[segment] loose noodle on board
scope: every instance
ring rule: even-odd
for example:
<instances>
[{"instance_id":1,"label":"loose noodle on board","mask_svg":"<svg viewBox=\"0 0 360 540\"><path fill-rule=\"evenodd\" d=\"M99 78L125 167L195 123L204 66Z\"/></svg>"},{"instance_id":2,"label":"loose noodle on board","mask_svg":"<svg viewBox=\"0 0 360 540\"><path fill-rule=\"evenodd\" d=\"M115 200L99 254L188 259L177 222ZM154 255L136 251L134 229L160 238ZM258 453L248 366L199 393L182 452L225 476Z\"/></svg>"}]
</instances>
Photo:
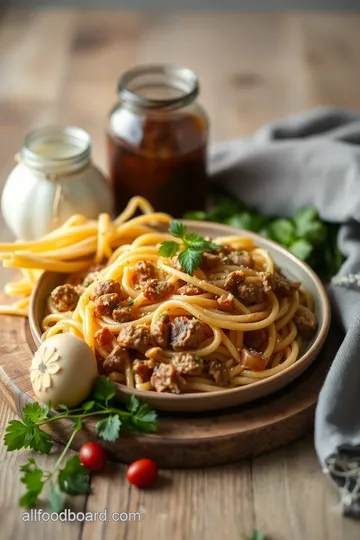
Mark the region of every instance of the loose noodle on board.
<instances>
[{"instance_id":1,"label":"loose noodle on board","mask_svg":"<svg viewBox=\"0 0 360 540\"><path fill-rule=\"evenodd\" d=\"M27 316L30 293L44 270L68 273L67 283L75 285L94 263L105 264L88 287L82 289L78 303L73 311L60 312L49 297L47 311L42 322L44 340L60 332L68 332L86 341L101 364L117 344L116 338L123 328L131 326L147 326L152 334L157 321L165 314L172 320L179 316L194 318L205 325L206 331L203 341L195 348L182 351L202 360L204 367L215 361L221 362L229 376L226 388L246 385L279 373L298 360L303 341L299 335L295 319L297 313L309 314L314 311L313 299L303 287L290 296L278 297L270 289L263 302L247 306L238 298L233 298L233 313L220 310L217 299L227 291L223 289L230 274L241 269L245 282L250 284L258 280L259 271L273 277L277 269L271 256L265 249L255 246L251 238L234 236L214 238L215 243L248 253L254 262L254 268L241 267L228 261L211 270L205 271L198 267L191 276L158 252L161 242L168 240L181 242L167 233L158 232L154 227L167 227L172 219L168 214L154 212L150 204L141 197L135 197L113 222L108 214L101 214L97 220L87 220L82 216L73 216L63 225L37 241L0 244L0 257L5 267L20 268L22 273L21 280L6 285L5 292L9 295L22 295L26 297L9 306L0 306L0 314ZM131 306L133 321L117 322L107 315L99 315L92 295L97 285L104 280L113 280L119 283L124 296L119 307ZM158 278L172 285L172 294L158 302L147 299L137 280L136 264L140 261L154 264ZM251 350L246 344L249 332L261 331L266 338L259 352L265 361L264 369L256 370L246 369L241 360L241 350ZM223 389L224 385L216 381L205 367L201 373L181 375L182 392L209 392ZM122 370L110 374L114 380L140 390L154 390L151 380L145 380L133 370L134 357L125 361ZM171 363L178 353L170 345L163 349L150 343L139 359L152 361L156 366ZM102 346L95 336L100 329L108 329L113 336L109 347ZM200 289L200 293L192 296L177 292L185 283Z\"/></svg>"}]
</instances>

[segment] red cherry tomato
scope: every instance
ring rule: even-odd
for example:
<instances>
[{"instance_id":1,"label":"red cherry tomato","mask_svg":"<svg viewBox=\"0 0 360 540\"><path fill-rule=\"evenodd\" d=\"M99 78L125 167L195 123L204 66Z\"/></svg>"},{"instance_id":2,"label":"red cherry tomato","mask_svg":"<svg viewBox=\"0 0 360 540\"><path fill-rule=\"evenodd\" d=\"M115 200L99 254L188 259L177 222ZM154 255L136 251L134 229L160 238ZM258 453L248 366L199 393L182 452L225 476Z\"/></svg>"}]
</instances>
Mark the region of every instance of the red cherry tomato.
<instances>
[{"instance_id":1,"label":"red cherry tomato","mask_svg":"<svg viewBox=\"0 0 360 540\"><path fill-rule=\"evenodd\" d=\"M85 467L91 471L97 472L103 470L106 464L106 454L104 450L98 443L92 442L88 442L81 446L79 453L79 457L80 461Z\"/></svg>"},{"instance_id":2,"label":"red cherry tomato","mask_svg":"<svg viewBox=\"0 0 360 540\"><path fill-rule=\"evenodd\" d=\"M156 480L158 475L158 471L156 463L150 459L144 458L134 462L128 467L126 475L127 479L129 483L136 486L140 488L147 487L153 484Z\"/></svg>"}]
</instances>

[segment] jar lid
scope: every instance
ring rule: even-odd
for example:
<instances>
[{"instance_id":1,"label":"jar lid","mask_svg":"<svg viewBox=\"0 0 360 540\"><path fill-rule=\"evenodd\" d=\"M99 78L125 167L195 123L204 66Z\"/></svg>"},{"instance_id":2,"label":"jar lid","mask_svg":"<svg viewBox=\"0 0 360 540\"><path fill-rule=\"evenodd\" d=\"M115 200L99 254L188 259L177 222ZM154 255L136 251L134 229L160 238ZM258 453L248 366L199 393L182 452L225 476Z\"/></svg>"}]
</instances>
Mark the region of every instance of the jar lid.
<instances>
[{"instance_id":1,"label":"jar lid","mask_svg":"<svg viewBox=\"0 0 360 540\"><path fill-rule=\"evenodd\" d=\"M67 127L47 126L35 130L27 134L23 142L21 153L21 160L27 166L49 174L76 170L89 162L91 153L91 137L86 131L80 128L71 126Z\"/></svg>"},{"instance_id":2,"label":"jar lid","mask_svg":"<svg viewBox=\"0 0 360 540\"><path fill-rule=\"evenodd\" d=\"M178 67L171 65L149 65L135 67L122 75L119 81L118 86L119 97L124 101L137 106L154 109L170 109L182 107L190 103L195 99L199 92L199 85L197 77L194 72L187 68Z\"/></svg>"}]
</instances>

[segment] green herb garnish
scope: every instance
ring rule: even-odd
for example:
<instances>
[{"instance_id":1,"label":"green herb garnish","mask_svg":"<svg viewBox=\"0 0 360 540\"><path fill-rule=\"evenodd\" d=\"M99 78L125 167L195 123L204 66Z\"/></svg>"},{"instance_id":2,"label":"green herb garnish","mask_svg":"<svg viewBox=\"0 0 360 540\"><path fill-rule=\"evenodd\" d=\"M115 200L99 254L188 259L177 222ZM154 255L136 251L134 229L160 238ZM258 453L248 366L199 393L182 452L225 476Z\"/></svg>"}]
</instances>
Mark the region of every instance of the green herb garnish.
<instances>
[{"instance_id":1,"label":"green herb garnish","mask_svg":"<svg viewBox=\"0 0 360 540\"><path fill-rule=\"evenodd\" d=\"M208 213L200 212L191 212L185 215L185 219L195 219L213 221L252 231L281 244L295 255L308 263L323 279L328 280L338 271L342 264L343 257L337 246L338 225L327 223L321 220L316 210L312 207L305 207L300 209L289 219L263 215L239 201L225 197L217 200L212 208Z\"/></svg>"},{"instance_id":2,"label":"green herb garnish","mask_svg":"<svg viewBox=\"0 0 360 540\"><path fill-rule=\"evenodd\" d=\"M265 533L259 530L254 530L252 534L246 537L246 540L265 540Z\"/></svg>"},{"instance_id":3,"label":"green herb garnish","mask_svg":"<svg viewBox=\"0 0 360 540\"><path fill-rule=\"evenodd\" d=\"M182 240L182 242L168 241L162 242L159 248L159 255L166 257L172 257L181 250L178 256L179 262L186 272L190 275L199 267L202 257L203 252L216 250L222 247L193 233L188 233L185 225L178 221L174 220L170 224L169 231L174 237Z\"/></svg>"},{"instance_id":4,"label":"green herb garnish","mask_svg":"<svg viewBox=\"0 0 360 540\"><path fill-rule=\"evenodd\" d=\"M128 302L128 306L133 306L134 305L134 301L133 300L129 300Z\"/></svg>"},{"instance_id":5,"label":"green herb garnish","mask_svg":"<svg viewBox=\"0 0 360 540\"><path fill-rule=\"evenodd\" d=\"M194 360L196 363L200 363L201 360L200 357L196 356L194 359Z\"/></svg>"},{"instance_id":6,"label":"green herb garnish","mask_svg":"<svg viewBox=\"0 0 360 540\"><path fill-rule=\"evenodd\" d=\"M107 441L114 441L118 439L121 429L133 430L141 432L152 432L157 430L157 414L146 403L140 404L135 396L131 396L125 410L118 408L114 399L116 395L116 388L114 384L109 378L102 376L97 378L90 398L78 408L70 409L65 405L60 405L57 413L50 412L51 406L50 402L43 408L37 403L27 404L23 409L23 420L11 420L7 427L4 439L8 451L29 448L37 452L48 454L52 448L53 443L51 437L40 428L57 420L67 418L74 421L73 431L53 470L44 470L38 467L34 459L30 458L19 468L22 474L21 481L27 489L20 499L20 505L27 507L36 505L45 485L50 485L49 499L52 512L60 512L63 508L66 495L86 494L90 492L90 472L81 464L78 456L74 456L65 461L66 455L76 434L82 427L84 421L91 417L98 417L96 428L99 436Z\"/></svg>"}]
</instances>

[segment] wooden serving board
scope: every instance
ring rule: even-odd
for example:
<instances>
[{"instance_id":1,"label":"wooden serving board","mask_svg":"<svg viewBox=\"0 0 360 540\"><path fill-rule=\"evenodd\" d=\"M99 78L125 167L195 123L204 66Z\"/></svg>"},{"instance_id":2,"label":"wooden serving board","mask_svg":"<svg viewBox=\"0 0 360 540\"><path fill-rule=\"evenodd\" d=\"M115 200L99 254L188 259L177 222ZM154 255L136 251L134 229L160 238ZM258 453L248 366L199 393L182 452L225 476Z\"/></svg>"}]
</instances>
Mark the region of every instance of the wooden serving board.
<instances>
[{"instance_id":1,"label":"wooden serving board","mask_svg":"<svg viewBox=\"0 0 360 540\"><path fill-rule=\"evenodd\" d=\"M160 429L154 434L145 434L123 433L117 442L110 443L100 440L112 459L127 463L142 457L152 458L162 467L199 467L234 462L244 458L249 458L285 445L312 429L315 406L319 392L333 357L334 344L332 339L331 344L327 343L319 357L301 377L281 391L248 405L222 411L209 413L185 414L160 414ZM30 333L27 320L22 318L1 316L0 321L0 390L11 407L19 416L25 403L33 401L33 394L28 372L31 359L36 347ZM68 440L72 425L69 420L54 423L49 432L56 441L64 443ZM95 422L90 420L86 427L75 438L73 448L78 449L86 440L99 440L95 428ZM332 338L335 332L330 331Z\"/></svg>"}]
</instances>

